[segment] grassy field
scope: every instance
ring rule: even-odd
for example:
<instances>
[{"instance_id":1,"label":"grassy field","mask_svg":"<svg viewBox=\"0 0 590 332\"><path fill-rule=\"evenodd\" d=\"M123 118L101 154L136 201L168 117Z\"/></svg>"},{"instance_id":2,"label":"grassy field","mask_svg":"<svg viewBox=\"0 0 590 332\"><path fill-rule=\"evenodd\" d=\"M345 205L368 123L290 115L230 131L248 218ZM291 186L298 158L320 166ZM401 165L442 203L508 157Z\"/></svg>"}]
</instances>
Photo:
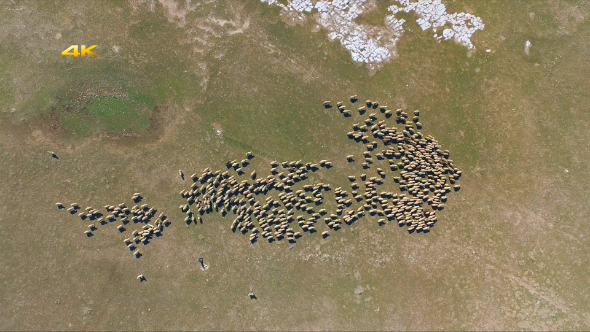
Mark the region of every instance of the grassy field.
<instances>
[{"instance_id":1,"label":"grassy field","mask_svg":"<svg viewBox=\"0 0 590 332\"><path fill-rule=\"evenodd\" d=\"M469 12L481 17L487 26L472 37L477 50L473 54L449 41L439 43L410 19L398 46L398 56L374 73L353 62L343 46L329 41L324 31L313 32L314 21L291 27L281 21L278 10L256 1L192 1L187 11L185 1L0 1L0 208L0 330L325 330L589 330L590 306L587 277L589 238L589 126L590 84L585 75L590 69L590 4L586 1L446 1L448 10ZM351 125L361 117L345 118L335 109L323 109L323 100L343 101L353 94L396 108L421 110L422 133L433 135L463 172L460 192L452 194L430 233L411 234L395 225L378 226L371 216L323 239L319 234L303 236L297 243L260 241L251 246L246 235L230 232L231 216L205 215L203 224L186 226L178 206L184 202L177 193L189 185L178 176L179 168L189 175L208 167L221 170L229 159L242 159L247 150L256 155L248 169L256 169L261 177L269 174L269 161L329 159L336 167L312 174L309 181L348 186L346 176L361 170L345 161L346 154L359 155L363 148L346 137ZM106 204L131 203L132 193L141 191L147 202L168 215L173 224L144 248L141 259L131 256L114 224L99 227L91 239L83 235L88 223L55 208L56 201L100 208ZM98 58L65 57L60 53L72 44L97 45ZM358 21L378 25L382 4ZM202 272L195 260L201 256L211 268ZM526 39L533 43L529 55L523 53ZM140 274L147 276L144 283L135 278ZM252 289L258 300L247 297Z\"/></svg>"}]
</instances>

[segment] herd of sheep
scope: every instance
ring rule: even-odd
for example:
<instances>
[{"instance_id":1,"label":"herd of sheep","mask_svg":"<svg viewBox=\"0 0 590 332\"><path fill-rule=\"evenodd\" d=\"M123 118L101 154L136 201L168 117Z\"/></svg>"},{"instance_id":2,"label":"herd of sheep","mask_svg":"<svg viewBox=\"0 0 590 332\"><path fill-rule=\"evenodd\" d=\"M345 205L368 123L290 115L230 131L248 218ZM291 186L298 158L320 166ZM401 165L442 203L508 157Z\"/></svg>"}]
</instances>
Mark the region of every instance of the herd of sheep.
<instances>
[{"instance_id":1,"label":"herd of sheep","mask_svg":"<svg viewBox=\"0 0 590 332\"><path fill-rule=\"evenodd\" d=\"M449 151L443 150L433 136L421 134L420 112L416 110L410 114L402 109L391 110L375 101L368 100L360 105L356 96L351 96L349 106L337 101L335 109L344 116L360 118L360 122L352 124L348 137L355 142L363 145L362 155L346 155L342 160L357 166L358 173L347 176L350 188L333 187L329 184L309 179L311 173L333 168L332 162L325 160L316 163L299 161L270 162L268 176L259 176L255 170L245 172L255 155L249 151L243 159L228 161L225 170L212 170L208 168L189 177L191 185L179 193L184 202L179 208L185 216L184 221L187 225L203 223L203 215L219 213L224 217L231 213L233 221L226 226L233 231L248 234L251 243L263 239L269 242L285 240L293 242L305 234L318 233L325 237L340 229L343 224L349 225L368 217L380 225L395 222L401 227L405 226L409 232L428 232L437 221L436 211L443 209L450 193L461 189L457 182L462 175L450 158ZM117 228L123 234L129 222L143 224L123 241L136 257L141 257L138 245L158 236L170 222L163 214L156 215L157 210L145 204L129 208L123 203L104 207L109 214L105 216L98 210L88 206L83 212L75 202L67 210L83 219L94 221L85 232L89 238L97 228L96 223L103 225L121 220ZM138 192L131 197L136 204L143 199ZM332 102L324 101L324 109L334 109ZM56 203L59 208L66 208L60 203ZM182 180L185 174L179 170Z\"/></svg>"},{"instance_id":2,"label":"herd of sheep","mask_svg":"<svg viewBox=\"0 0 590 332\"><path fill-rule=\"evenodd\" d=\"M304 184L310 172L331 168L332 162L325 160L315 163L298 161L270 162L270 175L259 179L253 170L248 177L245 170L254 156L249 151L244 159L228 161L226 171L205 169L201 174L193 173L191 187L179 193L186 203L180 206L187 224L202 223L202 215L215 212L236 215L230 226L231 231L249 234L249 241L254 242L261 238L271 242L284 239L294 241L305 233L320 232L318 222L326 225L320 233L326 238L333 231L337 231L343 223L349 225L368 215L373 216L380 225L393 221L413 232L428 232L437 221L436 210L443 209L449 193L461 189L457 183L462 173L454 165L447 150L442 150L437 141L430 135L425 136L420 132L419 111L414 111L411 120L407 112L400 109L393 111L367 99L365 104L357 108L357 112L361 117L370 112L363 122L352 124L352 131L347 134L350 139L365 145L363 155L357 160L361 162L362 174L348 175L351 189L333 188L336 210L330 213L324 207L325 193L332 191L331 185L322 183ZM337 102L336 107L344 117L353 117L353 111L345 107L343 102ZM357 161L355 155L347 155L346 160L352 164ZM354 106L359 100L353 95L349 100ZM333 104L326 100L324 107L331 110ZM387 124L388 119L396 123L392 126ZM395 189L378 191L379 187ZM368 176L367 172L374 171L375 176Z\"/></svg>"},{"instance_id":3,"label":"herd of sheep","mask_svg":"<svg viewBox=\"0 0 590 332\"><path fill-rule=\"evenodd\" d=\"M97 225L103 226L120 221L116 228L121 233L125 233L130 224L140 224L141 227L131 232L131 236L127 237L123 241L135 257L140 257L142 254L138 248L139 244L147 245L152 238L161 236L164 228L169 226L170 222L166 216L161 212L156 218L157 209L150 207L148 204L134 205L130 210L124 202L117 205L105 205L106 215L99 210L89 206L82 210L77 203L71 203L67 210L70 214L78 216L82 220L87 220L92 221L84 232L87 237L92 237L98 229ZM143 198L140 193L134 193L132 199L136 203L140 203ZM65 209L64 205L58 202L56 205L59 209Z\"/></svg>"}]
</instances>

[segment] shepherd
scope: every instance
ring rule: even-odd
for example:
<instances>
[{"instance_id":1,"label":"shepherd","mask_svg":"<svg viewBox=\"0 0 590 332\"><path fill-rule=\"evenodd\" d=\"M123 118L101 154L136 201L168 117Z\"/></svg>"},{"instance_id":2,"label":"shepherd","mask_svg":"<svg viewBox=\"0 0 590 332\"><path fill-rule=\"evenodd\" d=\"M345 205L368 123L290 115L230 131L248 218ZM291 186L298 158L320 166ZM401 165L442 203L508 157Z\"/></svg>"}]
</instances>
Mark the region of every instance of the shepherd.
<instances>
[{"instance_id":1,"label":"shepherd","mask_svg":"<svg viewBox=\"0 0 590 332\"><path fill-rule=\"evenodd\" d=\"M208 269L208 265L205 265L203 261L203 258L198 258L197 261L201 266L201 269L204 271Z\"/></svg>"}]
</instances>

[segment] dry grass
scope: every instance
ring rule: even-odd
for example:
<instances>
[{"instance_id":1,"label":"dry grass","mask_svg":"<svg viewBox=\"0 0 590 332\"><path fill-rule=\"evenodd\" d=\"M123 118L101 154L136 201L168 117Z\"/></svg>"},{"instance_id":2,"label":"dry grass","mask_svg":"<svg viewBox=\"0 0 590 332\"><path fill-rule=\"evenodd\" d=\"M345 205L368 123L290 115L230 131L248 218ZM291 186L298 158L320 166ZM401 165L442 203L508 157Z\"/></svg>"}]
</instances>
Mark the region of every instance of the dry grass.
<instances>
[{"instance_id":1,"label":"dry grass","mask_svg":"<svg viewBox=\"0 0 590 332\"><path fill-rule=\"evenodd\" d=\"M290 27L279 21L274 10L255 2L207 2L184 14L184 26L157 2L123 2L64 3L4 1L0 37L0 182L0 254L0 329L104 330L351 329L359 330L408 329L512 330L519 329L587 330L590 325L587 277L589 234L587 228L590 150L586 133L590 87L586 78L590 30L587 7L583 1L554 1L530 3L452 2L453 10L472 12L485 20L486 28L474 36L478 52L468 57L463 47L437 42L414 27L399 43L399 56L370 77L366 68L353 64L346 51L306 25ZM176 194L187 185L178 178L178 168L189 175L206 167L219 168L251 149L258 156L251 167L266 176L268 161L333 159L335 170L317 174L317 179L344 186L353 166L342 162L344 155L361 153L345 136L351 122L320 106L324 99L343 100L353 93L394 107L420 109L424 132L437 138L463 172L462 191L453 195L430 234L409 234L396 226L378 227L370 217L323 240L319 234L304 237L294 245L260 242L250 247L246 236L230 233L230 217L206 216L202 225L185 227L178 206L182 201ZM150 120L155 132L141 137L116 137L106 133L89 136L72 135L51 120L54 97L81 77L92 59L63 59L59 53L70 44L101 44L101 58L90 66L104 87L121 87L120 76L138 92L152 96L160 111ZM93 238L83 236L87 223L54 208L54 202L78 202L82 207L127 202L137 190L175 222L161 236L143 249L144 256L135 260L124 246L114 225L100 227ZM194 260L203 256L211 268L203 273ZM532 41L530 57L524 54L524 41ZM135 279L141 272L148 280L142 284ZM60 159L52 159L47 150L56 151ZM248 299L252 288L259 300Z\"/></svg>"}]
</instances>

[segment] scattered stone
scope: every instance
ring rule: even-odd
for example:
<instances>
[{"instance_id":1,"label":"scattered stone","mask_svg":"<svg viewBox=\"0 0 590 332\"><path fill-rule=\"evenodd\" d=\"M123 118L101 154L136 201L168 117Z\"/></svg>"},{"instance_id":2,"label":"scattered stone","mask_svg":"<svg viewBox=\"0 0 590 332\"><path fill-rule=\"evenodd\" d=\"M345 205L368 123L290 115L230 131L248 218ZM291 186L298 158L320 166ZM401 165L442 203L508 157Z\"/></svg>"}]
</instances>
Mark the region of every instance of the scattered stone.
<instances>
[{"instance_id":1,"label":"scattered stone","mask_svg":"<svg viewBox=\"0 0 590 332\"><path fill-rule=\"evenodd\" d=\"M524 51L527 56L531 55L530 54L530 48L532 45L532 44L528 39L525 43L525 46Z\"/></svg>"}]
</instances>

